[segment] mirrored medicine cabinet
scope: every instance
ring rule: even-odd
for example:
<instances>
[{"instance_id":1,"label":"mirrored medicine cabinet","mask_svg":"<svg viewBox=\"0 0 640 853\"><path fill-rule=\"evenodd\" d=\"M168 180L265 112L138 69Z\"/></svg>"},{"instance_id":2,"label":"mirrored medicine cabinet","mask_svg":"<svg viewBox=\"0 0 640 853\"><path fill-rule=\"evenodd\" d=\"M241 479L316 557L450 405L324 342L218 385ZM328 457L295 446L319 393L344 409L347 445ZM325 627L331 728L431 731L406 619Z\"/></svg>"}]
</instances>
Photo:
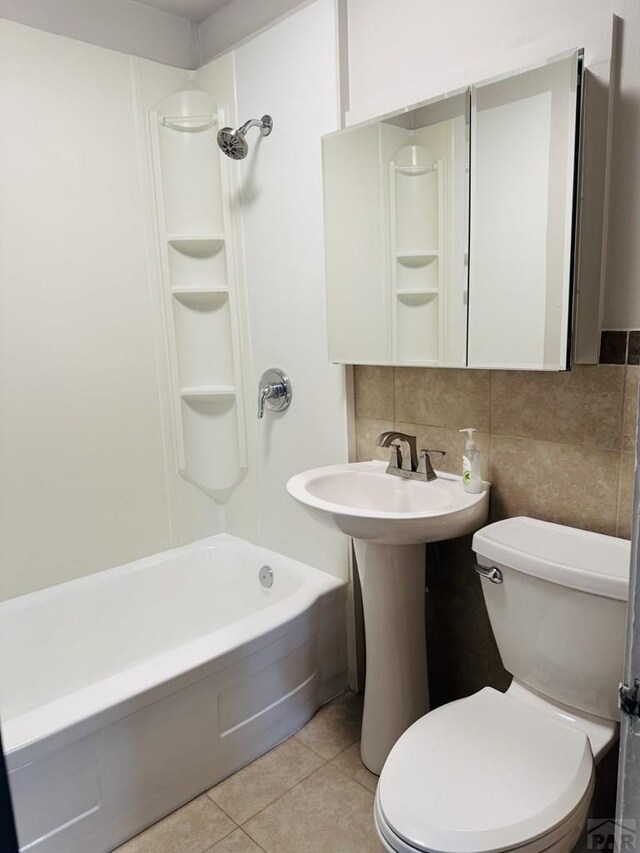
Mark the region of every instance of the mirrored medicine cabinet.
<instances>
[{"instance_id":1,"label":"mirrored medicine cabinet","mask_svg":"<svg viewBox=\"0 0 640 853\"><path fill-rule=\"evenodd\" d=\"M559 370L568 368L576 249L582 54L578 49L537 67L480 83L387 116L338 131L323 137L323 167L329 354L333 363Z\"/></svg>"}]
</instances>

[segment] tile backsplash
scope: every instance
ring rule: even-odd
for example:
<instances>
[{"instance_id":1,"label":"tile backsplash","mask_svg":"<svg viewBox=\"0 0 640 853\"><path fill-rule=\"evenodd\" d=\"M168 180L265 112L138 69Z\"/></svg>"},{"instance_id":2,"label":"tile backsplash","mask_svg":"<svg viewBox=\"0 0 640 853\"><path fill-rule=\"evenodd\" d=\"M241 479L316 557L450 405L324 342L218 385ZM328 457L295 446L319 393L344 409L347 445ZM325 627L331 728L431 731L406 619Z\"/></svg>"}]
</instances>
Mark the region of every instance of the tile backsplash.
<instances>
[{"instance_id":1,"label":"tile backsplash","mask_svg":"<svg viewBox=\"0 0 640 853\"><path fill-rule=\"evenodd\" d=\"M526 515L628 538L630 527L638 385L640 366L603 364L592 366L576 366L570 371L557 373L356 366L355 371L355 399L357 459L388 458L388 451L375 446L375 439L382 430L395 428L418 436L419 447L445 450L447 454L439 464L443 470L460 473L465 437L457 429L475 426L483 463L483 476L492 482L491 520L517 515Z\"/></svg>"},{"instance_id":2,"label":"tile backsplash","mask_svg":"<svg viewBox=\"0 0 640 853\"><path fill-rule=\"evenodd\" d=\"M378 433L392 428L418 436L419 447L445 450L447 455L437 463L444 470L460 474L465 437L457 429L475 426L483 463L483 476L491 481L491 521L521 514L628 538L630 534L637 404L640 366L627 364L576 366L569 372L554 373L356 366L355 371L355 399L357 459L388 459L389 451L374 445ZM511 679L502 667L473 564L471 537L440 543L428 553L427 576L434 579L426 596L431 700L435 706L468 694L487 684L504 690Z\"/></svg>"}]
</instances>

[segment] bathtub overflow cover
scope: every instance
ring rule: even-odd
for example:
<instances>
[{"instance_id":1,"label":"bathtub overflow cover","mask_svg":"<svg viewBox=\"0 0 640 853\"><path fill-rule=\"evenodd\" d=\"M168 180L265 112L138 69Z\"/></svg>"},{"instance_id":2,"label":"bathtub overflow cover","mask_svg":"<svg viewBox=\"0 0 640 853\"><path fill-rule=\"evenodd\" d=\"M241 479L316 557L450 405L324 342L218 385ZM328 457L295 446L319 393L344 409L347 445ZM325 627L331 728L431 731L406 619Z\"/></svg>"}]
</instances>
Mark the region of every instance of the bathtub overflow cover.
<instances>
[{"instance_id":1,"label":"bathtub overflow cover","mask_svg":"<svg viewBox=\"0 0 640 853\"><path fill-rule=\"evenodd\" d=\"M268 589L272 587L274 580L273 572L271 568L265 565L259 571L259 579L260 583L263 587Z\"/></svg>"}]
</instances>

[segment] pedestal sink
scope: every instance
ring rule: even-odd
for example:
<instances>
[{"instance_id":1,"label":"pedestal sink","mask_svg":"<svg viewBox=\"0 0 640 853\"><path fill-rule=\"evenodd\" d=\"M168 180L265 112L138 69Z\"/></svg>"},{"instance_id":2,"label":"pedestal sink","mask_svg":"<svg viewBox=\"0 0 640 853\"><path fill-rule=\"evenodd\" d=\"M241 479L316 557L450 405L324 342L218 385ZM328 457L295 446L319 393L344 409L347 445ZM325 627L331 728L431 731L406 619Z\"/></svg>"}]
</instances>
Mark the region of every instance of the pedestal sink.
<instances>
[{"instance_id":1,"label":"pedestal sink","mask_svg":"<svg viewBox=\"0 0 640 853\"><path fill-rule=\"evenodd\" d=\"M389 751L405 729L429 710L424 600L425 543L454 538L473 532L485 523L488 515L489 485L484 483L482 493L473 495L464 491L460 477L440 472L433 482L406 480L386 473L386 462L372 461L319 468L296 475L287 484L289 493L308 508L320 521L353 537L362 590L366 639L367 667L361 743L362 761L372 772L379 774Z\"/></svg>"}]
</instances>

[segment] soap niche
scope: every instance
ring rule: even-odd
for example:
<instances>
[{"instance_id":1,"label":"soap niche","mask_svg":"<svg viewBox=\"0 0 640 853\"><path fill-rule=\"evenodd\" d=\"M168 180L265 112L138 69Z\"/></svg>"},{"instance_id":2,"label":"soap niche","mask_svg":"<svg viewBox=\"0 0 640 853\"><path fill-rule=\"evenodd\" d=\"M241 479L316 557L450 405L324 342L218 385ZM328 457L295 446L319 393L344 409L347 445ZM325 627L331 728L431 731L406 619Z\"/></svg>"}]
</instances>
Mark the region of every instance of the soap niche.
<instances>
[{"instance_id":1,"label":"soap niche","mask_svg":"<svg viewBox=\"0 0 640 853\"><path fill-rule=\"evenodd\" d=\"M188 396L182 399L181 410L184 439L184 466L186 472L196 472L199 485L208 492L224 491L236 480L241 461L237 430L235 426L238 419L238 414L235 396L232 392L225 394L223 389L202 389L200 395Z\"/></svg>"},{"instance_id":2,"label":"soap niche","mask_svg":"<svg viewBox=\"0 0 640 853\"><path fill-rule=\"evenodd\" d=\"M227 263L224 238L219 235L215 237L185 237L169 236L168 241L168 250L169 272L172 292L177 295L193 293L220 292L228 292Z\"/></svg>"},{"instance_id":3,"label":"soap niche","mask_svg":"<svg viewBox=\"0 0 640 853\"><path fill-rule=\"evenodd\" d=\"M224 112L207 92L185 89L165 99L153 115L151 124L155 134L155 173L158 190L158 215L164 251L163 275L169 324L167 330L173 369L179 468L184 477L222 502L246 470L246 446L243 425L239 353L236 283L232 261L233 240L228 185L230 179L216 142L216 132L224 120Z\"/></svg>"},{"instance_id":4,"label":"soap niche","mask_svg":"<svg viewBox=\"0 0 640 853\"><path fill-rule=\"evenodd\" d=\"M232 387L235 383L229 304L226 294L215 294L204 299L199 293L194 300L190 295L175 300L173 307L177 365L181 389L191 386L216 384Z\"/></svg>"}]
</instances>

